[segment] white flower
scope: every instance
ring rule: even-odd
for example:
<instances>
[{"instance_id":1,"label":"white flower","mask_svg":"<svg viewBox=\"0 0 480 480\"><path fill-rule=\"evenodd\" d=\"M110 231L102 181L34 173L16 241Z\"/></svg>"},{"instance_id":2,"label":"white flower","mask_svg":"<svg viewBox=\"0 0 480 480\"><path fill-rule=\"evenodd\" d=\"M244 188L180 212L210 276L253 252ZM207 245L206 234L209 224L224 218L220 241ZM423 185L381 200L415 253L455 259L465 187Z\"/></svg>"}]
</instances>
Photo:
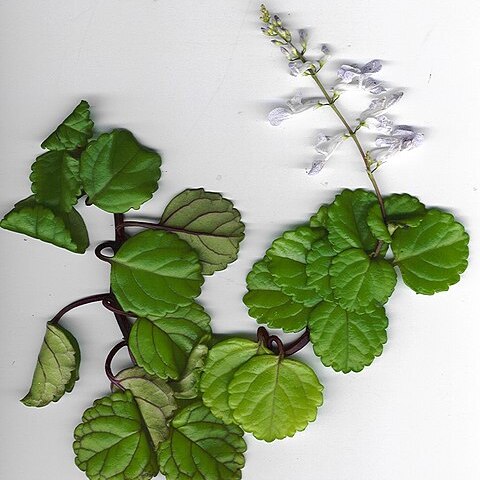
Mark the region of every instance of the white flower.
<instances>
[{"instance_id":1,"label":"white flower","mask_svg":"<svg viewBox=\"0 0 480 480\"><path fill-rule=\"evenodd\" d=\"M364 118L366 119L362 122L364 126L371 130L387 135L391 133L393 128L393 121L384 115L380 115L376 117L375 116Z\"/></svg>"},{"instance_id":2,"label":"white flower","mask_svg":"<svg viewBox=\"0 0 480 480\"><path fill-rule=\"evenodd\" d=\"M369 106L360 116L360 120L363 121L370 117L377 117L381 115L389 108L399 101L403 97L403 92L399 91L394 92L389 92L379 96L373 99Z\"/></svg>"},{"instance_id":3,"label":"white flower","mask_svg":"<svg viewBox=\"0 0 480 480\"><path fill-rule=\"evenodd\" d=\"M315 175L319 173L322 169L328 160L334 153L343 141L346 138L344 134L338 134L332 137L328 136L321 132L317 137L314 147L316 151L320 154L320 157L315 160L312 164L310 168L307 172L308 175Z\"/></svg>"},{"instance_id":4,"label":"white flower","mask_svg":"<svg viewBox=\"0 0 480 480\"><path fill-rule=\"evenodd\" d=\"M297 93L293 98L287 101L285 107L279 107L275 108L269 113L268 118L269 123L273 126L278 126L285 120L296 114L300 113L314 107L323 99L319 98L303 99L301 93Z\"/></svg>"},{"instance_id":5,"label":"white flower","mask_svg":"<svg viewBox=\"0 0 480 480\"><path fill-rule=\"evenodd\" d=\"M353 87L362 89L376 95L386 92L386 88L379 82L369 77L373 74L381 70L382 66L381 62L378 60L373 60L361 67L354 65L342 65L337 72L337 75L340 81L334 86L337 91L339 86L342 89Z\"/></svg>"},{"instance_id":6,"label":"white flower","mask_svg":"<svg viewBox=\"0 0 480 480\"><path fill-rule=\"evenodd\" d=\"M293 60L298 59L299 55L299 54L295 47L294 47L290 45L281 45L280 48L281 52L286 56L288 60Z\"/></svg>"},{"instance_id":7,"label":"white flower","mask_svg":"<svg viewBox=\"0 0 480 480\"><path fill-rule=\"evenodd\" d=\"M402 125L393 128L390 135L382 135L378 136L375 143L377 148L371 151L372 156L377 164L381 164L395 154L404 151L410 150L419 146L423 143L424 137L423 133L417 132L411 127Z\"/></svg>"},{"instance_id":8,"label":"white flower","mask_svg":"<svg viewBox=\"0 0 480 480\"><path fill-rule=\"evenodd\" d=\"M288 64L290 71L291 75L297 77L295 76L303 75L309 71L313 71L314 68L315 70L315 66L311 61L303 62L300 60L295 60L297 61L292 61Z\"/></svg>"}]
</instances>

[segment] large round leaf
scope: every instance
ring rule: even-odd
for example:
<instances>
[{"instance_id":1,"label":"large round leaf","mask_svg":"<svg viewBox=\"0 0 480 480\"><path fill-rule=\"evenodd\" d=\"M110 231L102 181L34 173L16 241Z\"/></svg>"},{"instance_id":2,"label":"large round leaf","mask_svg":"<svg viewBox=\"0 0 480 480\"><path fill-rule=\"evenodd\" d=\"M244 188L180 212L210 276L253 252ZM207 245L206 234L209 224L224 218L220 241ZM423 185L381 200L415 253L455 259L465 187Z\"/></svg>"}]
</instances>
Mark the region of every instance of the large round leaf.
<instances>
[{"instance_id":1,"label":"large round leaf","mask_svg":"<svg viewBox=\"0 0 480 480\"><path fill-rule=\"evenodd\" d=\"M383 259L370 257L361 249L349 249L334 257L330 268L331 282L334 295L339 305L348 310L361 310L370 307L375 304L385 304L393 291L397 280L395 270L389 262Z\"/></svg>"},{"instance_id":2,"label":"large round leaf","mask_svg":"<svg viewBox=\"0 0 480 480\"><path fill-rule=\"evenodd\" d=\"M350 312L331 302L324 302L314 309L309 322L310 338L315 352L321 359L324 366L331 366L336 371L347 373L352 371L358 372L373 362L374 358L382 353L384 344L387 340L386 328L389 324L383 307L377 307L368 312L359 313L354 311Z\"/></svg>"},{"instance_id":3,"label":"large round leaf","mask_svg":"<svg viewBox=\"0 0 480 480\"><path fill-rule=\"evenodd\" d=\"M243 453L247 450L241 429L234 425L227 425L217 418L200 402L196 402L180 411L174 418L172 422L172 432L169 440L161 444L158 454L160 469L167 479L184 480L241 480L241 471L245 462Z\"/></svg>"},{"instance_id":4,"label":"large round leaf","mask_svg":"<svg viewBox=\"0 0 480 480\"><path fill-rule=\"evenodd\" d=\"M269 260L266 256L264 259L256 263L247 277L247 283L248 293L244 296L243 300L245 304L249 309L249 315L254 318L260 323L266 324L272 328L280 328L287 332L298 332L306 327L311 308L307 307L301 303L297 302L283 291L274 281L273 277L268 267Z\"/></svg>"},{"instance_id":5,"label":"large round leaf","mask_svg":"<svg viewBox=\"0 0 480 480\"><path fill-rule=\"evenodd\" d=\"M460 278L460 274L466 269L469 250L468 245L469 237L462 225L456 221L452 215L432 208L425 216L418 226L396 230L393 236L392 248L394 253L395 263L399 266L404 282L417 293L430 295L440 291L448 290L449 286L458 282Z\"/></svg>"},{"instance_id":6,"label":"large round leaf","mask_svg":"<svg viewBox=\"0 0 480 480\"><path fill-rule=\"evenodd\" d=\"M214 415L229 424L234 421L231 410L228 403L228 386L233 377L236 370L254 356L272 353L260 344L243 338L231 338L217 344L210 350L204 372L201 379L200 388L203 393L203 401L211 410Z\"/></svg>"},{"instance_id":7,"label":"large round leaf","mask_svg":"<svg viewBox=\"0 0 480 480\"><path fill-rule=\"evenodd\" d=\"M95 401L92 407L86 410L82 418L82 422L75 430L74 434L75 440L73 447L76 455L75 462L80 469L85 472L90 480L149 480L159 472L154 451L150 437L132 393L128 390L124 392L117 392Z\"/></svg>"},{"instance_id":8,"label":"large round leaf","mask_svg":"<svg viewBox=\"0 0 480 480\"><path fill-rule=\"evenodd\" d=\"M267 355L253 357L236 371L233 378L228 387L229 397L229 405L233 412L234 419L245 431L250 432L257 438L268 442L294 435L298 431L304 430L308 423L316 419L317 409L323 402L323 388L316 375L310 367L298 361Z\"/></svg>"},{"instance_id":9,"label":"large round leaf","mask_svg":"<svg viewBox=\"0 0 480 480\"><path fill-rule=\"evenodd\" d=\"M203 274L210 274L223 269L237 258L240 241L244 238L244 225L241 221L240 213L233 206L232 202L218 193L207 192L202 189L189 189L174 197L167 206L159 223L175 232L195 249L203 266Z\"/></svg>"},{"instance_id":10,"label":"large round leaf","mask_svg":"<svg viewBox=\"0 0 480 480\"><path fill-rule=\"evenodd\" d=\"M138 364L148 372L162 378L168 378L179 379L186 367L191 350L208 336L211 332L209 324L210 318L200 305L193 303L186 307L181 307L174 312L158 318L137 318L129 336L129 346Z\"/></svg>"},{"instance_id":11,"label":"large round leaf","mask_svg":"<svg viewBox=\"0 0 480 480\"><path fill-rule=\"evenodd\" d=\"M124 130L114 130L110 133L102 134L94 141L89 144L81 156L80 165L80 173L84 189L92 203L105 211L113 213L123 213L132 208L137 210L142 203L150 199L158 187L161 159L157 153L140 145L131 132Z\"/></svg>"},{"instance_id":12,"label":"large round leaf","mask_svg":"<svg viewBox=\"0 0 480 480\"><path fill-rule=\"evenodd\" d=\"M132 312L140 316L149 316L158 317L174 311L180 306L188 306L194 298L199 295L203 279L197 254L186 242L178 238L175 234L167 232L150 230L138 234L126 241L111 260L112 265L111 276L111 287L118 301L124 310Z\"/></svg>"}]
</instances>

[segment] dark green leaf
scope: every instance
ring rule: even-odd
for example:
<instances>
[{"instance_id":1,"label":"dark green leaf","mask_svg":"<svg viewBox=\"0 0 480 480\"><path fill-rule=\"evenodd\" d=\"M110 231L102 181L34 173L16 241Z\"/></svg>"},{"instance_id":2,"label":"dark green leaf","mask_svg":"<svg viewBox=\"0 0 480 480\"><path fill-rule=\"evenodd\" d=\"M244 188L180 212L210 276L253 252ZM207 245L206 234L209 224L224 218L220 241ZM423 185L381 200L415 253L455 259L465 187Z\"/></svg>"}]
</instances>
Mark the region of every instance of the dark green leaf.
<instances>
[{"instance_id":1,"label":"dark green leaf","mask_svg":"<svg viewBox=\"0 0 480 480\"><path fill-rule=\"evenodd\" d=\"M42 144L41 147L52 151L67 150L74 150L85 146L89 138L91 138L93 130L93 123L90 119L89 105L86 101L82 100L79 104L73 111Z\"/></svg>"},{"instance_id":2,"label":"dark green leaf","mask_svg":"<svg viewBox=\"0 0 480 480\"><path fill-rule=\"evenodd\" d=\"M396 230L393 236L392 248L395 256L395 263L399 266L404 282L417 293L430 295L440 291L448 290L449 286L458 282L461 274L466 268L468 263L467 259L469 251L468 247L469 237L462 225L456 221L452 215L435 209L430 209L418 226L400 229Z\"/></svg>"},{"instance_id":3,"label":"dark green leaf","mask_svg":"<svg viewBox=\"0 0 480 480\"><path fill-rule=\"evenodd\" d=\"M315 242L307 256L307 263L306 268L307 278L307 284L315 289L319 299L327 299L331 297L331 290L329 270L332 260L336 253L326 237Z\"/></svg>"},{"instance_id":4,"label":"dark green leaf","mask_svg":"<svg viewBox=\"0 0 480 480\"><path fill-rule=\"evenodd\" d=\"M241 221L240 213L234 208L232 202L224 198L218 193L206 192L202 189L190 189L183 192L173 198L166 208L159 223L175 231L181 238L189 243L196 251L203 266L203 274L210 274L223 269L237 258L240 242L244 237L244 225Z\"/></svg>"},{"instance_id":5,"label":"dark green leaf","mask_svg":"<svg viewBox=\"0 0 480 480\"><path fill-rule=\"evenodd\" d=\"M327 227L328 215L328 206L326 205L322 205L319 209L316 214L313 215L310 219L310 227L313 228L325 228Z\"/></svg>"},{"instance_id":6,"label":"dark green leaf","mask_svg":"<svg viewBox=\"0 0 480 480\"><path fill-rule=\"evenodd\" d=\"M402 226L417 226L422 220L426 213L426 208L417 198L404 193L405 194L392 194L385 198L385 207L387 215L387 220L390 224Z\"/></svg>"},{"instance_id":7,"label":"dark green leaf","mask_svg":"<svg viewBox=\"0 0 480 480\"><path fill-rule=\"evenodd\" d=\"M150 199L158 187L161 159L157 153L144 147L138 143L132 133L126 130L114 130L110 133L105 133L89 144L81 156L80 165L80 175L83 182L83 187L89 198L89 201L105 211L113 213L123 213L131 209L138 209L142 203Z\"/></svg>"},{"instance_id":8,"label":"dark green leaf","mask_svg":"<svg viewBox=\"0 0 480 480\"><path fill-rule=\"evenodd\" d=\"M155 454L148 430L144 423L142 416L132 393L128 390L124 392L115 392L108 396L95 401L92 407L86 410L82 418L82 422L75 430L74 434L75 440L73 448L76 455L75 462L80 469L85 472L89 480L149 480L158 473L158 469Z\"/></svg>"},{"instance_id":9,"label":"dark green leaf","mask_svg":"<svg viewBox=\"0 0 480 480\"><path fill-rule=\"evenodd\" d=\"M391 243L392 240L390 232L385 223L383 218L379 204L375 204L370 207L367 218L367 222L370 229L375 238L382 241L386 243Z\"/></svg>"},{"instance_id":10,"label":"dark green leaf","mask_svg":"<svg viewBox=\"0 0 480 480\"><path fill-rule=\"evenodd\" d=\"M243 454L246 450L246 446L241 429L234 425L226 425L212 414L200 401L188 406L179 412L173 420L171 438L166 442L162 443L158 453L160 469L167 479L184 480L241 480L241 470L245 463Z\"/></svg>"}]
</instances>

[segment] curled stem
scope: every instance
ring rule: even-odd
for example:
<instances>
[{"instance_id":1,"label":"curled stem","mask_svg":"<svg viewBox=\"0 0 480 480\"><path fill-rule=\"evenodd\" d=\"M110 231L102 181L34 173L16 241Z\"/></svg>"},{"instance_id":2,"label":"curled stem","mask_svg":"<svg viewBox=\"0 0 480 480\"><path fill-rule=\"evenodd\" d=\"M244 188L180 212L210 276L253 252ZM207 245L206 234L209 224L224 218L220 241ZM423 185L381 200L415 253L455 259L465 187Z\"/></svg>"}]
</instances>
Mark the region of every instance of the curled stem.
<instances>
[{"instance_id":1,"label":"curled stem","mask_svg":"<svg viewBox=\"0 0 480 480\"><path fill-rule=\"evenodd\" d=\"M109 297L110 293L100 293L102 294L97 294L86 297L75 301L62 308L52 319L50 322L52 324L58 324L60 320L65 314L71 310L83 305L96 302L102 301Z\"/></svg>"},{"instance_id":2,"label":"curled stem","mask_svg":"<svg viewBox=\"0 0 480 480\"><path fill-rule=\"evenodd\" d=\"M258 341L282 357L288 357L298 352L308 344L310 339L308 329L297 339L285 345L277 335L270 335L265 327L259 327L257 331L257 337Z\"/></svg>"},{"instance_id":3,"label":"curled stem","mask_svg":"<svg viewBox=\"0 0 480 480\"><path fill-rule=\"evenodd\" d=\"M124 340L114 346L109 353L106 358L105 363L105 372L107 377L112 384L116 386L123 391L125 391L125 389L121 384L116 378L112 371L111 364L113 359L119 350L124 347L127 346L127 342Z\"/></svg>"}]
</instances>

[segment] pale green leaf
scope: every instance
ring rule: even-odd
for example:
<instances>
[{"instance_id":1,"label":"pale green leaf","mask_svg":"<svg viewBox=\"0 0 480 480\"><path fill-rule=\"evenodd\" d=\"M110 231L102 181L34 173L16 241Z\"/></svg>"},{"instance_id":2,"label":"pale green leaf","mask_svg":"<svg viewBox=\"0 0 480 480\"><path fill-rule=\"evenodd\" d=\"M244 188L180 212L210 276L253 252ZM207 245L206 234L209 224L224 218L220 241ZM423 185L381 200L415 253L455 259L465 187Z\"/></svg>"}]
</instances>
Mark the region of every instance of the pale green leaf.
<instances>
[{"instance_id":1,"label":"pale green leaf","mask_svg":"<svg viewBox=\"0 0 480 480\"><path fill-rule=\"evenodd\" d=\"M386 330L388 323L384 308L379 306L368 312L349 312L333 302L323 302L313 310L309 323L310 337L315 352L325 366L331 366L336 371L347 373L352 371L358 372L373 362L374 358L380 355L387 340Z\"/></svg>"},{"instance_id":2,"label":"pale green leaf","mask_svg":"<svg viewBox=\"0 0 480 480\"><path fill-rule=\"evenodd\" d=\"M328 237L334 249L339 252L349 248L360 248L370 252L374 250L376 245L376 241L367 224L367 217L370 207L377 202L376 196L371 192L359 189L354 191L346 189L336 196L334 203L328 208L328 216L327 227L329 232Z\"/></svg>"},{"instance_id":3,"label":"pale green leaf","mask_svg":"<svg viewBox=\"0 0 480 480\"><path fill-rule=\"evenodd\" d=\"M220 194L208 192L202 189L189 189L174 197L167 206L159 223L175 232L181 238L190 244L196 251L202 264L204 274L210 274L223 269L237 258L240 242L244 237L244 225L241 221L240 213L234 207L230 200L223 198Z\"/></svg>"},{"instance_id":4,"label":"pale green leaf","mask_svg":"<svg viewBox=\"0 0 480 480\"><path fill-rule=\"evenodd\" d=\"M73 150L84 147L92 136L93 128L93 122L90 118L89 104L83 99L74 110L41 145L41 147L52 151L67 150Z\"/></svg>"},{"instance_id":5,"label":"pale green leaf","mask_svg":"<svg viewBox=\"0 0 480 480\"><path fill-rule=\"evenodd\" d=\"M299 361L267 355L253 357L237 370L228 388L229 396L229 405L232 410L236 423L247 432L251 432L258 439L270 442L274 440L292 436L298 431L304 430L309 422L315 420L318 408L323 402L323 387L312 369Z\"/></svg>"},{"instance_id":6,"label":"pale green leaf","mask_svg":"<svg viewBox=\"0 0 480 480\"><path fill-rule=\"evenodd\" d=\"M432 208L427 213L419 225L415 227L397 229L393 236L392 248L395 259L395 264L399 266L404 282L417 293L430 295L440 291L448 290L449 286L458 282L461 274L466 268L468 263L467 259L469 251L468 247L469 237L462 225L456 221L452 215Z\"/></svg>"},{"instance_id":7,"label":"pale green leaf","mask_svg":"<svg viewBox=\"0 0 480 480\"><path fill-rule=\"evenodd\" d=\"M105 211L113 213L123 213L131 209L138 209L140 205L150 199L158 187L158 182L160 175L161 158L157 153L140 145L131 132L124 130L113 130L112 132L103 134L89 144L80 159L80 174L84 189L88 196L89 201Z\"/></svg>"},{"instance_id":8,"label":"pale green leaf","mask_svg":"<svg viewBox=\"0 0 480 480\"><path fill-rule=\"evenodd\" d=\"M193 303L161 317L148 319L144 318L138 318L133 325L129 338L129 347L138 364L145 369L148 373L156 375L161 378L179 379L186 367L192 349L207 338L211 332L209 324L210 320L208 315L200 305Z\"/></svg>"},{"instance_id":9,"label":"pale green leaf","mask_svg":"<svg viewBox=\"0 0 480 480\"><path fill-rule=\"evenodd\" d=\"M56 402L63 396L65 392L70 392L73 388L74 384L79 377L78 373L80 362L80 352L78 344L76 340L70 332L56 324L47 323L46 333L41 347L33 377L31 388L27 395L21 400L26 406L39 407L45 406L52 402Z\"/></svg>"},{"instance_id":10,"label":"pale green leaf","mask_svg":"<svg viewBox=\"0 0 480 480\"><path fill-rule=\"evenodd\" d=\"M89 244L87 231L82 218L78 212L74 209L69 213L61 212L56 212L36 202L34 196L32 196L17 203L12 211L10 211L0 223L0 227L19 233L24 234L69 250L76 253L84 253Z\"/></svg>"},{"instance_id":11,"label":"pale green leaf","mask_svg":"<svg viewBox=\"0 0 480 480\"><path fill-rule=\"evenodd\" d=\"M167 439L169 435L169 422L177 408L173 390L165 381L153 375L149 375L146 371L139 367L132 367L121 371L115 377L125 390L129 390L133 395L149 433L155 449L158 448L159 444ZM114 387L115 391L119 387Z\"/></svg>"},{"instance_id":12,"label":"pale green leaf","mask_svg":"<svg viewBox=\"0 0 480 480\"><path fill-rule=\"evenodd\" d=\"M342 252L333 258L330 269L331 283L334 295L339 305L347 310L362 310L371 308L374 304L385 304L393 291L397 280L395 270L389 262L383 259L370 257L361 249L350 249Z\"/></svg>"},{"instance_id":13,"label":"pale green leaf","mask_svg":"<svg viewBox=\"0 0 480 480\"><path fill-rule=\"evenodd\" d=\"M73 446L76 456L75 461L78 467L85 472L89 480L148 480L154 477L158 472L158 467L152 442L132 392L128 391L122 392L115 392L94 402L93 406L84 412L81 424L76 427L74 434L75 440Z\"/></svg>"},{"instance_id":14,"label":"pale green leaf","mask_svg":"<svg viewBox=\"0 0 480 480\"><path fill-rule=\"evenodd\" d=\"M322 205L319 209L310 219L310 227L313 228L321 228L321 227L325 228L327 227L328 215L328 206L326 205Z\"/></svg>"},{"instance_id":15,"label":"pale green leaf","mask_svg":"<svg viewBox=\"0 0 480 480\"><path fill-rule=\"evenodd\" d=\"M285 232L282 236L274 241L266 253L269 260L268 267L274 278L276 284L281 287L282 291L290 296L296 301L303 304L308 307L316 305L319 301L315 288L308 284L308 279L306 271L307 256L314 243L325 235L324 229L313 229L307 226L301 226L294 230Z\"/></svg>"},{"instance_id":16,"label":"pale green leaf","mask_svg":"<svg viewBox=\"0 0 480 480\"><path fill-rule=\"evenodd\" d=\"M111 280L111 286L114 293L123 310L132 312L141 317L157 317L167 313L175 311L178 307L189 305L194 297L198 296L204 280L201 271L201 266L196 253L187 243L172 233L156 230L148 230L140 233L128 239L121 247L112 259Z\"/></svg>"},{"instance_id":17,"label":"pale green leaf","mask_svg":"<svg viewBox=\"0 0 480 480\"><path fill-rule=\"evenodd\" d=\"M233 377L236 370L246 362L256 355L272 354L272 353L260 344L243 338L231 338L216 344L209 352L204 372L201 379L200 388L203 393L203 401L211 410L214 415L229 424L234 421L231 410L228 403L228 386Z\"/></svg>"},{"instance_id":18,"label":"pale green leaf","mask_svg":"<svg viewBox=\"0 0 480 480\"><path fill-rule=\"evenodd\" d=\"M77 198L81 193L81 183L79 175L79 162L66 151L52 151L39 156L33 164L30 179L32 182L32 190L38 202L52 209L66 212L70 212L72 208L77 202Z\"/></svg>"},{"instance_id":19,"label":"pale green leaf","mask_svg":"<svg viewBox=\"0 0 480 480\"><path fill-rule=\"evenodd\" d=\"M332 260L336 253L326 237L315 242L307 256L307 263L306 267L307 279L307 284L315 289L319 299L327 299L331 297L332 288L331 290L329 270Z\"/></svg>"},{"instance_id":20,"label":"pale green leaf","mask_svg":"<svg viewBox=\"0 0 480 480\"><path fill-rule=\"evenodd\" d=\"M279 286L277 286L268 267L269 259L265 256L264 259L256 263L247 277L247 283L248 293L244 296L243 300L245 304L249 309L249 315L254 318L260 323L266 324L272 328L280 328L287 332L298 332L306 327L311 309L302 304L297 302L291 297L283 292Z\"/></svg>"},{"instance_id":21,"label":"pale green leaf","mask_svg":"<svg viewBox=\"0 0 480 480\"><path fill-rule=\"evenodd\" d=\"M241 480L241 471L245 462L243 454L246 450L246 445L243 439L243 431L235 425L226 425L212 414L201 402L197 402L181 410L174 418L172 422L172 431L170 439L161 445L158 454L158 459L161 471L168 480Z\"/></svg>"}]
</instances>

